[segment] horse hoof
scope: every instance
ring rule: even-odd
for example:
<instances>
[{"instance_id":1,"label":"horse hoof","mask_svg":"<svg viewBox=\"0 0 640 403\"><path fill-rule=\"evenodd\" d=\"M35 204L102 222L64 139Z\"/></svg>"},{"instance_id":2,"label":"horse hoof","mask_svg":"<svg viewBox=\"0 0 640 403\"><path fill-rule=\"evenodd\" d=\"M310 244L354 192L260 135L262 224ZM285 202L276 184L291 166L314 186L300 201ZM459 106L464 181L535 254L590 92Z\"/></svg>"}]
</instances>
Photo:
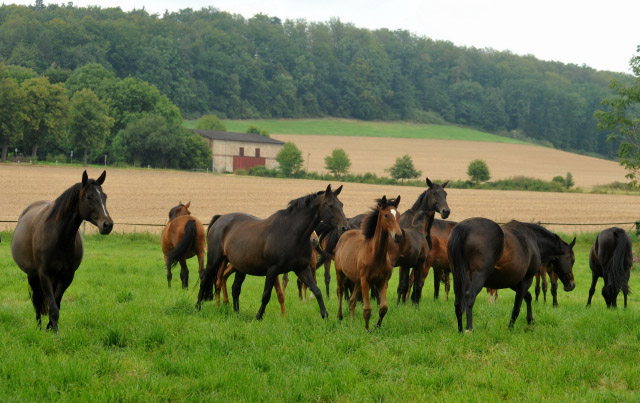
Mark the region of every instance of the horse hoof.
<instances>
[{"instance_id":1,"label":"horse hoof","mask_svg":"<svg viewBox=\"0 0 640 403\"><path fill-rule=\"evenodd\" d=\"M256 320L261 321L262 321L263 318L262 315L258 315L260 314L256 315Z\"/></svg>"},{"instance_id":2,"label":"horse hoof","mask_svg":"<svg viewBox=\"0 0 640 403\"><path fill-rule=\"evenodd\" d=\"M195 307L197 311L201 311L201 308L202 304L199 300L195 305Z\"/></svg>"}]
</instances>

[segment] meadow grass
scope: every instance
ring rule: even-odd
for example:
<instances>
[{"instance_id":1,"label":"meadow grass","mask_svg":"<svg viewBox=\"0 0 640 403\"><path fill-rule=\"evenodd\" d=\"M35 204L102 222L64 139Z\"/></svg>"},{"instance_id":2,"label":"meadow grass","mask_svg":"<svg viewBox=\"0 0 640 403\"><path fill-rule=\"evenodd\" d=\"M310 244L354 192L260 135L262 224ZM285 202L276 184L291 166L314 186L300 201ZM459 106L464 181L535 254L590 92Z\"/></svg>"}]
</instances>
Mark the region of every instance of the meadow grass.
<instances>
[{"instance_id":1,"label":"meadow grass","mask_svg":"<svg viewBox=\"0 0 640 403\"><path fill-rule=\"evenodd\" d=\"M501 289L497 304L491 306L482 290L474 310L474 333L460 335L457 331L452 296L433 301L432 275L428 277L420 307L395 305L397 274L393 275L389 289L390 308L381 328L369 333L365 331L361 304L356 308L355 319L338 322L334 277L327 306L331 317L322 321L316 301L299 301L293 280L286 292L286 317L281 317L275 292L261 322L255 320L263 287L263 278L246 277L237 314L229 306L206 302L200 312L195 309L197 288L195 262L188 262L191 269L190 290L180 290L178 269L174 269L173 288L168 289L158 236L146 234L87 236L85 258L62 302L58 335L37 328L25 276L10 258L10 232L3 232L0 247L0 363L0 396L9 401L241 401L444 401L500 399L578 401L609 400L637 400L640 387L640 299L631 293L628 309L607 310L601 295L601 279L590 310L585 308L590 278L588 252L594 236L579 236L574 269L577 286L570 294L559 290L559 309L541 301L533 304L534 326L526 326L524 307L513 330L507 330L514 292ZM640 275L632 272L631 289L640 290ZM318 270L319 281L324 289L322 270ZM378 318L375 303L372 320Z\"/></svg>"},{"instance_id":2,"label":"meadow grass","mask_svg":"<svg viewBox=\"0 0 640 403\"><path fill-rule=\"evenodd\" d=\"M325 118L327 119L272 119L250 120L222 120L229 132L245 132L252 125L268 131L273 134L324 135L405 138L483 141L522 144L527 144L522 141L480 131L473 129L450 125L437 125L400 122L363 121L355 120ZM183 124L188 128L194 128L198 120L185 120Z\"/></svg>"}]
</instances>

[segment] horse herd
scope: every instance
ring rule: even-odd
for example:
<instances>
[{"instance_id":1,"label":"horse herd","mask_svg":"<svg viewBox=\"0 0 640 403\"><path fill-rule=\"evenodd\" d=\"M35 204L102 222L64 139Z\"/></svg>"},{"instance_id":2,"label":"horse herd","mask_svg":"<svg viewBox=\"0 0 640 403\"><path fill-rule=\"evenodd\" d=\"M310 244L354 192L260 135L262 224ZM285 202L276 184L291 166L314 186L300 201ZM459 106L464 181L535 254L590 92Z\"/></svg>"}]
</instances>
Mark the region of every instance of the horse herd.
<instances>
[{"instance_id":1,"label":"horse herd","mask_svg":"<svg viewBox=\"0 0 640 403\"><path fill-rule=\"evenodd\" d=\"M446 220L450 213L445 190L447 183L437 184L426 178L427 188L410 208L401 214L397 211L402 196L377 198L369 212L347 219L339 196L342 186L334 190L329 184L326 189L290 201L287 207L263 219L244 213L235 213L213 216L205 233L203 224L189 213L189 203L172 208L161 240L167 271L168 287L171 287L171 268L180 262L182 286L187 288L189 274L185 260L197 255L199 267L200 285L196 307L223 294L227 302L226 279L235 273L232 289L233 309L238 312L241 289L247 274L266 277L262 299L256 318L262 319L274 286L284 314L284 292L278 276L293 271L301 285L308 287L316 298L323 318L328 316L322 293L315 282L315 269L322 263L325 268L326 294L328 299L331 261L334 261L339 304L338 317L342 319L342 296L348 297L351 319L359 299L364 305L365 328L369 329L372 296L378 300L379 316L376 327L380 326L388 309L387 288L394 267L399 266L398 303L409 299L418 304L429 268L434 268L434 297L438 299L440 282L444 279L448 296L450 273L454 278L455 310L459 332L463 331L462 318L466 312L466 331L473 330L472 313L475 299L483 287L489 289L512 288L516 294L509 327L513 326L524 299L527 307L527 323L532 323L530 287L534 277L542 275L546 299L546 273L550 274L553 296L559 278L567 292L575 288L573 273L575 237L570 244L540 225L514 221L501 225L485 218L471 218L457 223ZM106 170L97 180L89 179L85 170L81 181L63 192L54 202L40 201L30 204L20 215L11 242L12 256L16 263L27 275L37 322L41 326L41 315L49 315L48 329L57 331L62 295L71 283L83 256L83 241L78 227L85 220L94 224L101 234L109 234L114 226L106 207L107 195L102 191ZM587 306L591 301L598 277L604 277L603 296L608 307L615 307L618 293L622 290L627 307L628 282L632 263L631 239L625 231L614 227L601 232L591 250L589 260L593 276ZM204 266L205 244L208 262ZM434 218L437 212L443 219Z\"/></svg>"}]
</instances>

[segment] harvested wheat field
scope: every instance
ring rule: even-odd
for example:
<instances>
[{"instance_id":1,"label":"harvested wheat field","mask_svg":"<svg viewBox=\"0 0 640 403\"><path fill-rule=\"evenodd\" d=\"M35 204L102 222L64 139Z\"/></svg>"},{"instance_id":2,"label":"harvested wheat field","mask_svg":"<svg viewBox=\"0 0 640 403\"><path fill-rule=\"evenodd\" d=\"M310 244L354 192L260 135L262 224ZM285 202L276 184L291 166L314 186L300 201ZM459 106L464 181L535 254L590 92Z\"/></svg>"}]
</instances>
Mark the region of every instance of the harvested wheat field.
<instances>
[{"instance_id":1,"label":"harvested wheat field","mask_svg":"<svg viewBox=\"0 0 640 403\"><path fill-rule=\"evenodd\" d=\"M109 168L103 188L108 197L107 207L115 223L114 232L148 231L160 233L162 226L128 225L131 224L148 224L163 225L168 221L168 210L179 202L191 201L191 212L206 224L213 215L239 211L265 217L279 209L285 208L289 201L309 193L325 189L328 183L318 181L278 179L159 170L132 170ZM625 229L633 227L630 223L640 218L640 196L610 195L448 189L448 201L452 211L450 219L458 221L475 216L483 216L503 223L511 219L549 223L625 223L618 225ZM83 168L1 164L0 169L0 221L14 221L29 203L38 200L53 200L73 184L81 180ZM343 202L345 214L351 216L364 212L373 205L373 198L401 195L400 211L410 207L424 188L345 183L340 198ZM548 225L551 230L567 233L600 230L608 226ZM92 166L88 171L90 179L98 177L103 170ZM0 222L0 230L14 228L14 223ZM331 183L335 189L341 183Z\"/></svg>"},{"instance_id":2,"label":"harvested wheat field","mask_svg":"<svg viewBox=\"0 0 640 403\"><path fill-rule=\"evenodd\" d=\"M272 137L285 142L291 141L301 150L306 163L310 152L308 171L326 173L324 159L336 148L343 148L349 156L352 164L349 172L356 174L370 172L382 176L390 176L383 170L392 166L397 158L407 154L411 156L417 169L422 171L422 175L441 180L468 180L467 167L473 159L483 159L488 165L492 180L503 179L515 176L527 176L548 181L559 175L564 177L568 171L572 173L576 186L589 188L595 185L607 184L615 181L626 182L626 171L616 162L566 152L534 145L468 141L421 139L300 135L273 135Z\"/></svg>"}]
</instances>

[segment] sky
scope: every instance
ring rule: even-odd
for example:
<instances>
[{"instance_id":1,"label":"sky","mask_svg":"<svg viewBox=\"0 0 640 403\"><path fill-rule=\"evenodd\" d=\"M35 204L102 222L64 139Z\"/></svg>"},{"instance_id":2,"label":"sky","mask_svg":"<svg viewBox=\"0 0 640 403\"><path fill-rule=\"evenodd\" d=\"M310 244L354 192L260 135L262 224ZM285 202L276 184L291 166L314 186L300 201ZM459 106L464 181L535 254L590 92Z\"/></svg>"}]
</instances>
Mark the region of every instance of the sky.
<instances>
[{"instance_id":1,"label":"sky","mask_svg":"<svg viewBox=\"0 0 640 403\"><path fill-rule=\"evenodd\" d=\"M636 22L640 13L640 0L610 0L606 1L582 0L540 0L532 1L510 0L274 0L77 0L72 2L76 7L99 6L103 8L118 7L125 11L144 8L148 13L161 15L167 10L171 12L186 8L198 9L210 7L249 18L259 13L284 19L303 19L309 22L325 22L337 17L344 23L351 23L358 27L372 29L382 28L407 30L416 35L438 40L448 40L456 45L505 51L520 55L534 55L537 59L590 66L594 69L630 73L629 62L640 44L640 31ZM12 3L31 5L36 0L17 0ZM66 4L66 2L44 0L45 4Z\"/></svg>"}]
</instances>

